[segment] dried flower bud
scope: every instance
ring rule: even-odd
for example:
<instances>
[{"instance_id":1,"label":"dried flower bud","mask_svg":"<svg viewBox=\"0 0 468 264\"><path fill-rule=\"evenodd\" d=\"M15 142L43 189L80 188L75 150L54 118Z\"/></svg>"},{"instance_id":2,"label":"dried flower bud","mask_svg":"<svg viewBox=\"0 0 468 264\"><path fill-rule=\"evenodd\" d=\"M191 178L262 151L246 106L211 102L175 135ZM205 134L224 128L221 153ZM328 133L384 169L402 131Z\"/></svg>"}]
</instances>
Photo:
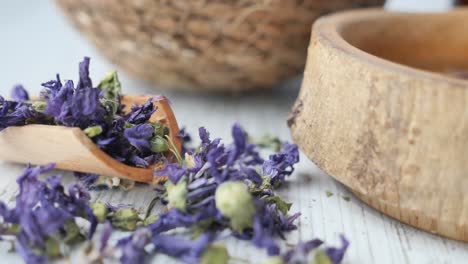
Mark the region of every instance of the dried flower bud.
<instances>
[{"instance_id":1,"label":"dried flower bud","mask_svg":"<svg viewBox=\"0 0 468 264\"><path fill-rule=\"evenodd\" d=\"M47 105L46 102L40 101L36 101L32 103L32 107L35 111L39 112L43 112L47 109Z\"/></svg>"},{"instance_id":2,"label":"dried flower bud","mask_svg":"<svg viewBox=\"0 0 468 264\"><path fill-rule=\"evenodd\" d=\"M184 211L186 210L187 202L187 183L186 179L182 178L184 179L179 180L177 184L174 185L171 181L168 181L166 187L167 191L168 207L173 208L180 209L178 210Z\"/></svg>"},{"instance_id":3,"label":"dried flower bud","mask_svg":"<svg viewBox=\"0 0 468 264\"><path fill-rule=\"evenodd\" d=\"M123 209L120 209L116 212L115 213L111 222L114 227L127 231L132 231L136 229L138 221L140 220L138 214L138 212L133 208L127 208Z\"/></svg>"},{"instance_id":4,"label":"dried flower bud","mask_svg":"<svg viewBox=\"0 0 468 264\"><path fill-rule=\"evenodd\" d=\"M333 264L333 262L327 254L322 250L317 250L317 251L313 260L311 263L312 264Z\"/></svg>"},{"instance_id":5,"label":"dried flower bud","mask_svg":"<svg viewBox=\"0 0 468 264\"><path fill-rule=\"evenodd\" d=\"M97 219L99 223L103 223L106 220L108 212L108 209L106 205L100 202L94 202L96 203L92 203L90 207L91 207L93 213Z\"/></svg>"},{"instance_id":6,"label":"dried flower bud","mask_svg":"<svg viewBox=\"0 0 468 264\"><path fill-rule=\"evenodd\" d=\"M92 126L83 130L83 131L88 137L92 138L102 133L103 131L102 127L100 126Z\"/></svg>"},{"instance_id":7,"label":"dried flower bud","mask_svg":"<svg viewBox=\"0 0 468 264\"><path fill-rule=\"evenodd\" d=\"M217 189L215 195L216 206L223 215L231 220L231 224L234 230L241 232L246 228L252 226L253 216L255 212L255 208L252 197L245 184L239 180L235 182L226 182L221 184Z\"/></svg>"},{"instance_id":8,"label":"dried flower bud","mask_svg":"<svg viewBox=\"0 0 468 264\"><path fill-rule=\"evenodd\" d=\"M155 135L150 141L151 147L151 151L155 152L156 153L164 152L168 150L168 144L166 140L162 137L158 135Z\"/></svg>"},{"instance_id":9,"label":"dried flower bud","mask_svg":"<svg viewBox=\"0 0 468 264\"><path fill-rule=\"evenodd\" d=\"M214 244L209 246L208 246L203 253L201 257L200 263L203 264L227 264L230 258L229 254L225 246L220 244Z\"/></svg>"},{"instance_id":10,"label":"dried flower bud","mask_svg":"<svg viewBox=\"0 0 468 264\"><path fill-rule=\"evenodd\" d=\"M191 168L195 167L196 163L195 164L195 160L193 156L187 153L185 153L184 158L185 164L187 168Z\"/></svg>"}]
</instances>

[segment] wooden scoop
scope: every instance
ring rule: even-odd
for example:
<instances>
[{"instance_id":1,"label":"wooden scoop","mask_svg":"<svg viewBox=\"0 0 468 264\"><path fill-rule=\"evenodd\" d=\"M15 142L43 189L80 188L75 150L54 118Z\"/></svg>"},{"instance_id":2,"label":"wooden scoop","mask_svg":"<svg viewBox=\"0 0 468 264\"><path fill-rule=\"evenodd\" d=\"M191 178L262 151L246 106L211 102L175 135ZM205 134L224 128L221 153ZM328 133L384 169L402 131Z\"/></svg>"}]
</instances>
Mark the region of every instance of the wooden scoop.
<instances>
[{"instance_id":1,"label":"wooden scoop","mask_svg":"<svg viewBox=\"0 0 468 264\"><path fill-rule=\"evenodd\" d=\"M29 163L37 165L44 165L50 163L56 163L56 168L74 171L91 173L108 176L113 176L133 180L140 182L152 182L154 178L153 169L139 168L127 165L114 159L97 147L94 143L80 128L59 126L33 124L31 125L12 127L8 127L0 132L0 159L21 163ZM166 98L153 103L158 109L150 118L150 122L159 122L165 125L169 128L171 138L179 151L181 150L181 141L178 136L179 130L175 116ZM142 96L130 95L122 96L122 103L125 105L124 112L130 112L131 106L144 104L147 100L154 96L146 95Z\"/></svg>"}]
</instances>

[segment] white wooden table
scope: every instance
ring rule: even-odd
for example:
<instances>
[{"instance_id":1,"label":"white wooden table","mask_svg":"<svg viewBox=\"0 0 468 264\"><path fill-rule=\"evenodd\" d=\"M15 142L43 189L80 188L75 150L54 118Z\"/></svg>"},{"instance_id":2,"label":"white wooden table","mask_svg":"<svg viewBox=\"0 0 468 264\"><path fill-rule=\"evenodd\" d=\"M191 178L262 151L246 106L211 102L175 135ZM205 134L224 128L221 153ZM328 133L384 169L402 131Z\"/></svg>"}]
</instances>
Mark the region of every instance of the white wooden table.
<instances>
[{"instance_id":1,"label":"white wooden table","mask_svg":"<svg viewBox=\"0 0 468 264\"><path fill-rule=\"evenodd\" d=\"M432 235L392 220L360 202L345 190L342 185L325 175L311 162L303 156L297 170L288 187L281 191L285 199L295 203L291 211L301 211L302 215L298 222L300 228L289 235L288 242L292 243L316 237L321 238L331 243L338 243L338 234L344 233L352 243L344 263L468 263L468 244L457 242ZM19 82L35 94L40 90L40 83L53 78L58 71L63 79L77 79L77 64L84 55L91 56L91 75L96 82L108 71L115 68L101 56L75 31L71 29L67 22L51 1L16 0L2 3L0 7L0 94L8 96L11 86ZM277 135L284 139L289 139L289 131L285 122L288 111L294 100L299 88L299 80L294 80L269 92L232 97L217 95L201 95L176 92L164 92L172 101L179 122L187 127L189 132L195 134L199 126L205 126L216 136L228 139L230 135L230 125L237 120L254 136L260 136L266 133ZM95 198L114 203L128 203L143 207L152 199L153 193L150 189L141 187L129 192L111 191L94 193ZM14 196L17 190L15 180L24 166L0 162L0 199L7 200ZM448 7L447 1L439 0L392 0L387 7L392 9L421 10L441 10ZM230 239L226 242L232 255L250 259L255 264L263 258L263 253L245 243ZM124 88L126 93L160 93L159 89L120 73ZM0 252L1 263L22 263L17 255L9 253L3 248ZM74 178L68 173L63 173L69 181ZM351 196L351 201L345 201L341 196ZM335 194L328 198L325 191L330 191Z\"/></svg>"}]
</instances>

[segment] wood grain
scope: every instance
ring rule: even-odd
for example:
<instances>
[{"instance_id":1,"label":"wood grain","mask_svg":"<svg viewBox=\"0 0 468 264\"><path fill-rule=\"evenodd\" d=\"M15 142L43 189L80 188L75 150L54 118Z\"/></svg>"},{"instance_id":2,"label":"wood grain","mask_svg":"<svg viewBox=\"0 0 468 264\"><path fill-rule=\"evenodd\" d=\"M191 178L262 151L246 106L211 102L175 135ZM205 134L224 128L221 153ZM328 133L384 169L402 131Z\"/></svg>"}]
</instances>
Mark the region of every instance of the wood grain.
<instances>
[{"instance_id":1,"label":"wood grain","mask_svg":"<svg viewBox=\"0 0 468 264\"><path fill-rule=\"evenodd\" d=\"M302 88L290 118L290 125L294 139L310 159L326 172L347 186L366 203L384 213L416 227L455 239L468 241L468 81L436 73L450 67L468 69L468 28L454 25L468 24L468 8L442 14L414 14L392 13L376 10L346 12L321 19L314 26Z\"/></svg>"},{"instance_id":2,"label":"wood grain","mask_svg":"<svg viewBox=\"0 0 468 264\"><path fill-rule=\"evenodd\" d=\"M141 182L151 182L155 179L163 179L163 175L157 176L153 175L153 169L138 168L126 165L114 159L98 148L90 138L79 128L44 125L38 125L34 124L20 127L8 127L0 132L0 159L22 163L28 163L42 165L53 162L60 169L83 172L93 173L101 175L119 177L133 180ZM169 127L170 135L176 146L180 152L181 145L181 141L178 136L179 130L174 114L171 109L167 100L163 99L158 101L153 101L158 110L150 117L150 122L159 122ZM131 107L135 104L139 105L145 103L151 96L141 96L129 95L122 98L122 102L125 106L124 111L129 111Z\"/></svg>"}]
</instances>

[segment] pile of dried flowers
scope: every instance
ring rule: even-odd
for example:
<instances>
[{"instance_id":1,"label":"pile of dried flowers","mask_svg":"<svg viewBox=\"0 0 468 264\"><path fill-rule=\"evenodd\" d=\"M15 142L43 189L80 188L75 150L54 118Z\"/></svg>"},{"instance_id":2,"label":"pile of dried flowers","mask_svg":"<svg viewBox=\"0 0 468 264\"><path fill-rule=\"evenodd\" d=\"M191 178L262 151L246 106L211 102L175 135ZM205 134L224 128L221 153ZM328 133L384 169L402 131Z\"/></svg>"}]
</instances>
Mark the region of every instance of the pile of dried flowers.
<instances>
[{"instance_id":1,"label":"pile of dried flowers","mask_svg":"<svg viewBox=\"0 0 468 264\"><path fill-rule=\"evenodd\" d=\"M156 162L165 161L164 168L155 172L159 175L166 175L169 180L163 185L154 186L155 194L168 210L160 214L151 215L151 206L145 216L140 216L136 209L128 207L115 207L98 201L91 203L89 192L81 185L90 186L98 179L96 175L78 174L83 182L71 184L66 192L57 175L48 176L43 182L38 176L53 169L53 164L43 167L28 167L17 180L20 190L13 208L8 208L4 202L0 203L1 227L1 238L10 242L12 237L17 250L27 263L43 263L50 259L66 255L68 246L88 240L86 250L89 261L104 261L108 259L119 258L121 263L144 263L153 254L166 254L187 263L226 263L232 258L225 247L219 242L221 232L228 230L231 235L239 239L251 241L256 247L265 249L270 257L263 263L340 263L348 246L348 242L343 236L341 247L322 247L323 242L317 239L301 243L287 252L282 252L277 240L296 227L294 223L301 213L290 214L291 204L282 200L275 192L294 171L294 166L299 160L298 146L275 140L271 141L278 150L265 159L261 155L261 148L270 144L256 144L249 142L247 133L236 123L232 128L233 143L224 145L219 138L211 139L209 133L203 127L199 129L200 144L197 148L184 147L184 153L176 153L181 159L173 162L164 159L165 151L172 151L166 129L160 124L146 122L155 110L151 100L140 106L134 106L130 114L123 115L120 100L121 86L115 72L108 75L95 89L89 77L89 58L80 63L80 79L76 88L70 80L63 84L57 74L57 79L43 84L45 88L41 94L41 101L30 101L27 93L20 85L14 88L13 101L8 101L0 97L0 129L10 126L33 124L42 124L80 127L100 148L119 161L135 166L147 167ZM114 228L131 233L112 246L109 239ZM98 225L102 227L99 249L92 247L91 239ZM183 131L181 135L188 142L189 136Z\"/></svg>"},{"instance_id":2,"label":"pile of dried flowers","mask_svg":"<svg viewBox=\"0 0 468 264\"><path fill-rule=\"evenodd\" d=\"M62 82L58 74L55 79L41 84L44 88L40 93L39 100L31 100L26 90L20 85L14 87L11 97L14 101L9 101L0 96L0 130L10 126L19 126L31 124L39 124L56 125L81 128L93 141L97 146L116 160L133 166L146 168L162 161L167 151L172 151L168 128L160 123L147 121L156 110L153 101L162 99L158 96L149 100L144 104L132 106L130 113L124 115L121 100L121 85L115 71L108 74L97 86L93 87L92 81L89 76L89 67L90 59L85 57L79 65L79 79L75 88L73 81L69 80ZM100 179L98 175L77 173L76 176L80 178L89 186L108 183L104 179Z\"/></svg>"}]
</instances>

